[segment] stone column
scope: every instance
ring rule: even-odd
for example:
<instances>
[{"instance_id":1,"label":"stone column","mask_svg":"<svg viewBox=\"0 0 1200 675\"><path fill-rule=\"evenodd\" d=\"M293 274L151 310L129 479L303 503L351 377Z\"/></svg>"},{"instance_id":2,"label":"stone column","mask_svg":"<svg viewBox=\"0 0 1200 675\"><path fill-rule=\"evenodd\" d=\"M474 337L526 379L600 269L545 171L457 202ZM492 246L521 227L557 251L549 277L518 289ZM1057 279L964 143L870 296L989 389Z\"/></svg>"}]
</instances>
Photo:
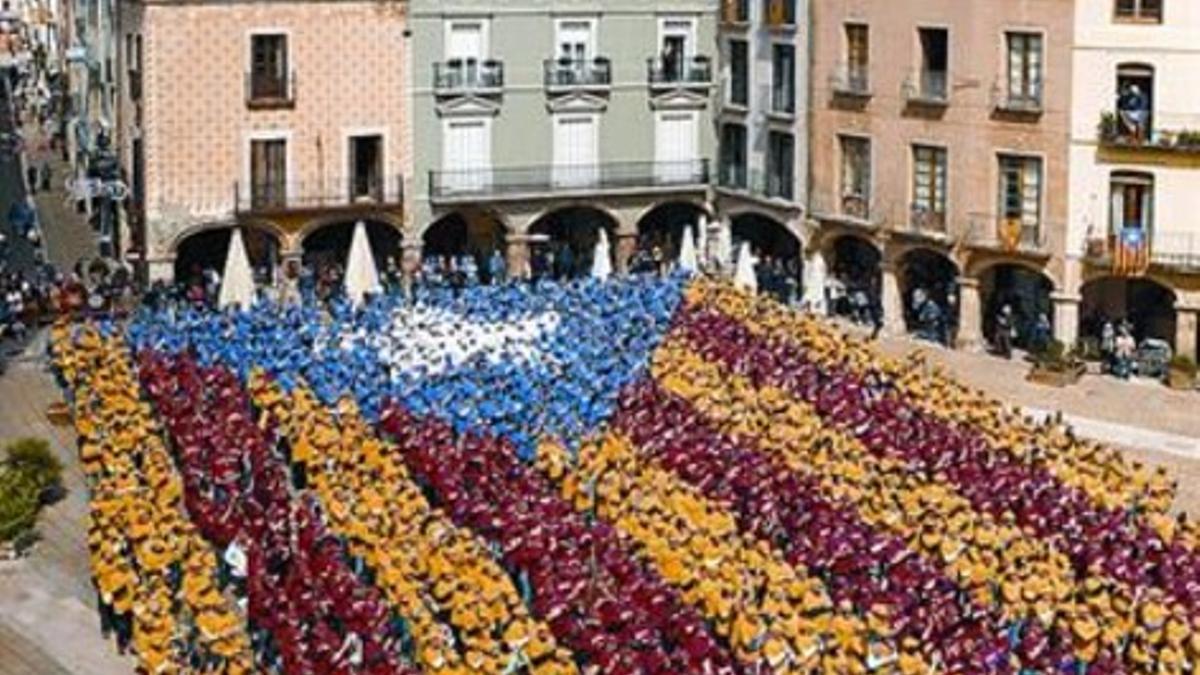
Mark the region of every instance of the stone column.
<instances>
[{"instance_id":1,"label":"stone column","mask_svg":"<svg viewBox=\"0 0 1200 675\"><path fill-rule=\"evenodd\" d=\"M956 347L960 349L974 350L980 348L983 343L981 302L978 279L971 277L961 277L957 278L959 292L958 305L958 329Z\"/></svg>"},{"instance_id":2,"label":"stone column","mask_svg":"<svg viewBox=\"0 0 1200 675\"><path fill-rule=\"evenodd\" d=\"M513 233L507 235L505 239L505 253L507 273L510 279L527 279L531 276L529 243L527 235Z\"/></svg>"},{"instance_id":3,"label":"stone column","mask_svg":"<svg viewBox=\"0 0 1200 675\"><path fill-rule=\"evenodd\" d=\"M1176 322L1175 353L1189 357L1194 361L1197 357L1197 346L1198 324L1200 320L1200 306L1176 304Z\"/></svg>"},{"instance_id":4,"label":"stone column","mask_svg":"<svg viewBox=\"0 0 1200 675\"><path fill-rule=\"evenodd\" d=\"M146 261L146 265L148 280L151 283L158 281L169 283L173 281L174 273L174 260L170 258L151 258Z\"/></svg>"},{"instance_id":5,"label":"stone column","mask_svg":"<svg viewBox=\"0 0 1200 675\"><path fill-rule=\"evenodd\" d=\"M883 319L885 331L892 334L903 334L906 328L904 320L904 310L902 294L897 274L897 270L895 264L883 264L881 268L882 280L881 301L884 315Z\"/></svg>"},{"instance_id":6,"label":"stone column","mask_svg":"<svg viewBox=\"0 0 1200 675\"><path fill-rule=\"evenodd\" d=\"M1053 306L1053 320L1054 338L1070 348L1076 344L1078 340L1079 310L1081 295L1061 292L1055 292L1050 295Z\"/></svg>"},{"instance_id":7,"label":"stone column","mask_svg":"<svg viewBox=\"0 0 1200 675\"><path fill-rule=\"evenodd\" d=\"M614 270L617 274L624 275L628 273L630 261L636 251L637 239L637 232L617 232L615 246L616 257Z\"/></svg>"}]
</instances>

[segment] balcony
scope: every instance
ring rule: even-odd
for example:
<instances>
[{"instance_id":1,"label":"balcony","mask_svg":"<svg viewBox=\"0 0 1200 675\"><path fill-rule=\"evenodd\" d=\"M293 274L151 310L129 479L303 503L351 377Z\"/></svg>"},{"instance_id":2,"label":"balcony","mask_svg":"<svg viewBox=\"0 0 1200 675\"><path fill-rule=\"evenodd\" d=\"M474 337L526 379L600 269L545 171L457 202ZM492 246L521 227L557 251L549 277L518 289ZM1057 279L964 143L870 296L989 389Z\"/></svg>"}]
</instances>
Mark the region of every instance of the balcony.
<instances>
[{"instance_id":1,"label":"balcony","mask_svg":"<svg viewBox=\"0 0 1200 675\"><path fill-rule=\"evenodd\" d=\"M693 57L676 59L651 58L647 60L647 77L651 89L657 91L690 88L708 88L712 83L712 65L708 56L694 56Z\"/></svg>"},{"instance_id":2,"label":"balcony","mask_svg":"<svg viewBox=\"0 0 1200 675\"><path fill-rule=\"evenodd\" d=\"M578 91L606 91L611 88L612 78L611 61L603 56L592 59L545 59L544 64L544 82L547 92L554 94Z\"/></svg>"},{"instance_id":3,"label":"balcony","mask_svg":"<svg viewBox=\"0 0 1200 675\"><path fill-rule=\"evenodd\" d=\"M1146 130L1139 133L1122 123L1118 113L1102 112L1097 131L1100 145L1111 149L1174 153L1190 155L1200 154L1200 115L1181 115L1157 114Z\"/></svg>"},{"instance_id":4,"label":"balcony","mask_svg":"<svg viewBox=\"0 0 1200 675\"><path fill-rule=\"evenodd\" d=\"M934 107L941 108L949 105L949 79L947 71L934 71L926 70L910 75L905 81L902 87L902 95L907 104L913 106Z\"/></svg>"},{"instance_id":5,"label":"balcony","mask_svg":"<svg viewBox=\"0 0 1200 675\"><path fill-rule=\"evenodd\" d=\"M944 241L948 236L946 214L944 210L934 210L927 205L915 204L910 205L908 218L906 223L902 224L900 231L906 233Z\"/></svg>"},{"instance_id":6,"label":"balcony","mask_svg":"<svg viewBox=\"0 0 1200 675\"><path fill-rule=\"evenodd\" d=\"M818 219L848 226L872 230L878 228L883 222L887 209L871 196L867 194L844 193L839 195L821 194L812 195L811 213Z\"/></svg>"},{"instance_id":7,"label":"balcony","mask_svg":"<svg viewBox=\"0 0 1200 675\"><path fill-rule=\"evenodd\" d=\"M863 65L839 64L829 78L830 89L835 96L856 99L865 99L873 96L870 89L869 72L868 66Z\"/></svg>"},{"instance_id":8,"label":"balcony","mask_svg":"<svg viewBox=\"0 0 1200 675\"><path fill-rule=\"evenodd\" d=\"M235 213L241 215L276 215L288 213L342 210L367 210L397 207L403 203L403 176L394 176L389 179L362 177L320 179L288 182L234 183Z\"/></svg>"},{"instance_id":9,"label":"balcony","mask_svg":"<svg viewBox=\"0 0 1200 675\"><path fill-rule=\"evenodd\" d=\"M474 59L452 59L433 64L433 89L438 96L486 95L499 95L504 87L504 69L503 62L491 59L481 61Z\"/></svg>"},{"instance_id":10,"label":"balcony","mask_svg":"<svg viewBox=\"0 0 1200 675\"><path fill-rule=\"evenodd\" d=\"M992 109L1000 114L1035 116L1040 115L1044 112L1043 95L1041 82L1029 82L1015 88L1006 80L995 83L992 89Z\"/></svg>"},{"instance_id":11,"label":"balcony","mask_svg":"<svg viewBox=\"0 0 1200 675\"><path fill-rule=\"evenodd\" d=\"M704 189L709 181L708 159L676 162L619 162L580 166L556 166L550 165L430 172L430 200L436 203L477 200L483 198L498 200L536 199L564 195L594 195L604 193L666 192Z\"/></svg>"},{"instance_id":12,"label":"balcony","mask_svg":"<svg viewBox=\"0 0 1200 675\"><path fill-rule=\"evenodd\" d=\"M1163 270L1189 274L1200 274L1200 233L1192 232L1162 232L1152 231L1150 239L1149 264ZM1114 234L1089 237L1085 244L1085 258L1094 265L1110 265L1117 243Z\"/></svg>"},{"instance_id":13,"label":"balcony","mask_svg":"<svg viewBox=\"0 0 1200 675\"><path fill-rule=\"evenodd\" d=\"M282 77L272 74L257 72L247 72L244 77L245 95L247 107L253 109L270 109L291 108L295 107L296 93L296 75L294 70L286 77Z\"/></svg>"},{"instance_id":14,"label":"balcony","mask_svg":"<svg viewBox=\"0 0 1200 675\"><path fill-rule=\"evenodd\" d=\"M1023 222L1020 216L1011 217L1003 215L980 213L969 214L969 227L965 243L972 248L1020 254L1040 258L1048 258L1051 254L1048 245L1048 231L1054 227L1042 221L1034 223Z\"/></svg>"}]
</instances>

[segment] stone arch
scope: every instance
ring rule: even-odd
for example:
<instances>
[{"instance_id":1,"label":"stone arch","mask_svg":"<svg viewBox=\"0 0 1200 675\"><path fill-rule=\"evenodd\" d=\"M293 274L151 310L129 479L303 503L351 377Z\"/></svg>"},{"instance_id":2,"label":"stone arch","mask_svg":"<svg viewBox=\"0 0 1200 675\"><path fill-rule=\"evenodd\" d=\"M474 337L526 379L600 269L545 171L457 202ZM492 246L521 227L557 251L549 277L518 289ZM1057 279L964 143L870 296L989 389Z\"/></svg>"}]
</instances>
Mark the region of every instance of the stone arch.
<instances>
[{"instance_id":1,"label":"stone arch","mask_svg":"<svg viewBox=\"0 0 1200 675\"><path fill-rule=\"evenodd\" d=\"M1176 302L1179 296L1177 291L1170 285L1150 277L1122 277L1109 275L1094 275L1080 287L1080 337L1098 339L1105 320L1117 323L1128 321L1132 328L1133 335L1139 342L1148 338L1161 339L1174 346L1176 334Z\"/></svg>"},{"instance_id":2,"label":"stone arch","mask_svg":"<svg viewBox=\"0 0 1200 675\"><path fill-rule=\"evenodd\" d=\"M735 258L739 253L743 242L749 244L751 250L758 261L758 276L759 290L775 296L782 301L790 301L803 295L804 253L805 242L788 224L757 210L746 210L732 216L730 222Z\"/></svg>"},{"instance_id":3,"label":"stone arch","mask_svg":"<svg viewBox=\"0 0 1200 675\"><path fill-rule=\"evenodd\" d=\"M1049 326L1049 335L1053 336L1055 315L1051 297L1056 287L1053 277L1043 267L1018 258L996 260L975 268L972 275L979 283L981 322L984 337L994 340L996 319L1003 307L1008 306L1012 311L1012 326L1016 329L1015 346L1031 350L1039 348L1038 341L1046 336L1039 335L1037 327L1040 317L1044 316Z\"/></svg>"},{"instance_id":4,"label":"stone arch","mask_svg":"<svg viewBox=\"0 0 1200 675\"><path fill-rule=\"evenodd\" d=\"M940 341L946 341L949 335L953 334L958 315L958 280L960 269L956 261L946 252L923 245L913 245L895 253L894 259L901 295L904 324L909 332Z\"/></svg>"},{"instance_id":5,"label":"stone arch","mask_svg":"<svg viewBox=\"0 0 1200 675\"><path fill-rule=\"evenodd\" d=\"M534 277L574 278L586 275L591 268L596 247L601 229L607 234L609 253L616 270L617 250L617 237L621 221L609 210L592 204L570 203L541 213L528 223L526 234L530 242L531 270Z\"/></svg>"},{"instance_id":6,"label":"stone arch","mask_svg":"<svg viewBox=\"0 0 1200 675\"><path fill-rule=\"evenodd\" d=\"M452 260L457 267L468 260L473 263L479 282L485 284L491 283L494 269L498 275L504 269L493 261L493 256L499 255L505 260L508 231L505 223L488 209L466 208L445 213L421 229L420 236L423 263L446 269Z\"/></svg>"},{"instance_id":7,"label":"stone arch","mask_svg":"<svg viewBox=\"0 0 1200 675\"><path fill-rule=\"evenodd\" d=\"M847 316L862 322L868 321L867 312L870 306L864 306L861 300L879 297L882 287L883 251L873 239L854 232L841 232L823 239L823 250L816 254L822 256L827 266L827 273L834 281L836 291L826 299L830 304L828 308L831 313Z\"/></svg>"},{"instance_id":8,"label":"stone arch","mask_svg":"<svg viewBox=\"0 0 1200 675\"><path fill-rule=\"evenodd\" d=\"M327 227L339 225L348 222L352 224L358 221L371 222L387 226L395 230L398 236L403 237L404 229L403 217L398 214L383 212L372 212L368 214L355 215L345 214L333 214L325 215L306 220L294 235L297 243L303 246L304 241L316 232Z\"/></svg>"},{"instance_id":9,"label":"stone arch","mask_svg":"<svg viewBox=\"0 0 1200 675\"><path fill-rule=\"evenodd\" d=\"M689 228L694 236L707 236L698 230L699 219L711 217L711 213L701 201L680 199L661 202L642 210L636 221L638 258L642 265L634 264L631 271L650 271L638 269L651 259L650 255L655 249L659 250L664 260L677 260L685 230Z\"/></svg>"},{"instance_id":10,"label":"stone arch","mask_svg":"<svg viewBox=\"0 0 1200 675\"><path fill-rule=\"evenodd\" d=\"M243 240L250 262L258 281L265 282L272 280L280 260L285 235L271 224L257 221L241 225L223 224L207 224L189 228L178 234L171 242L170 249L173 266L173 276L175 280L190 283L205 269L223 270L233 230L238 227L242 229Z\"/></svg>"},{"instance_id":11,"label":"stone arch","mask_svg":"<svg viewBox=\"0 0 1200 675\"><path fill-rule=\"evenodd\" d=\"M320 266L331 265L344 266L348 256L355 225L360 221L366 225L369 243L377 266L382 270L394 264L399 268L402 238L402 230L395 221L370 218L342 218L325 218L308 223L298 236L303 258L306 264Z\"/></svg>"}]
</instances>

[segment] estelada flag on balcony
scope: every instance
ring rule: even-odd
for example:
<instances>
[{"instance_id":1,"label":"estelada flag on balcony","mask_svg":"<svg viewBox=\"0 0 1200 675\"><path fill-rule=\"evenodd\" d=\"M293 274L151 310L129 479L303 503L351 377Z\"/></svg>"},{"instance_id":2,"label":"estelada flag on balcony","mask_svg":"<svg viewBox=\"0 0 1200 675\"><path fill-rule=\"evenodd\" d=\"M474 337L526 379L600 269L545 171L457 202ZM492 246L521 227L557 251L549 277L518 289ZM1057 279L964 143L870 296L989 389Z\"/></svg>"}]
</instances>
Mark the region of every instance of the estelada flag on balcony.
<instances>
[{"instance_id":1,"label":"estelada flag on balcony","mask_svg":"<svg viewBox=\"0 0 1200 675\"><path fill-rule=\"evenodd\" d=\"M998 220L997 227L997 237L1004 250L1011 252L1016 250L1019 247L1021 235L1022 225L1020 218L1005 217Z\"/></svg>"},{"instance_id":2,"label":"estelada flag on balcony","mask_svg":"<svg viewBox=\"0 0 1200 675\"><path fill-rule=\"evenodd\" d=\"M1113 258L1114 273L1124 276L1135 276L1143 274L1149 266L1149 244L1145 231L1141 228L1126 227L1121 230L1117 240Z\"/></svg>"}]
</instances>

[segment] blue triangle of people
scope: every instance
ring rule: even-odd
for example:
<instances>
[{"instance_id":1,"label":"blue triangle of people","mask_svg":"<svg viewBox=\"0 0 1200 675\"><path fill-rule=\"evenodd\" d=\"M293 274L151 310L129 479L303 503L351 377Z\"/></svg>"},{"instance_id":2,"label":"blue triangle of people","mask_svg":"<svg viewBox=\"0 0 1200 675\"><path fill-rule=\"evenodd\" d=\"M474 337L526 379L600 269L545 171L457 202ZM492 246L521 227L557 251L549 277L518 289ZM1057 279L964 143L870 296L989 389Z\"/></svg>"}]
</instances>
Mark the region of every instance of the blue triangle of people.
<instances>
[{"instance_id":1,"label":"blue triangle of people","mask_svg":"<svg viewBox=\"0 0 1200 675\"><path fill-rule=\"evenodd\" d=\"M459 429L486 430L509 438L524 458L531 458L540 434L551 434L571 446L609 416L620 390L645 370L650 355L669 326L686 282L684 278L637 277L614 282L584 280L417 290L410 302L398 294L377 296L356 311L343 301L282 306L263 301L249 310L214 311L190 307L169 307L142 313L125 328L133 348L194 353L202 362L228 365L244 378L256 367L272 373L286 389L305 381L327 405L350 393L369 418L376 419L386 400L396 400L416 413L443 417Z\"/></svg>"}]
</instances>

